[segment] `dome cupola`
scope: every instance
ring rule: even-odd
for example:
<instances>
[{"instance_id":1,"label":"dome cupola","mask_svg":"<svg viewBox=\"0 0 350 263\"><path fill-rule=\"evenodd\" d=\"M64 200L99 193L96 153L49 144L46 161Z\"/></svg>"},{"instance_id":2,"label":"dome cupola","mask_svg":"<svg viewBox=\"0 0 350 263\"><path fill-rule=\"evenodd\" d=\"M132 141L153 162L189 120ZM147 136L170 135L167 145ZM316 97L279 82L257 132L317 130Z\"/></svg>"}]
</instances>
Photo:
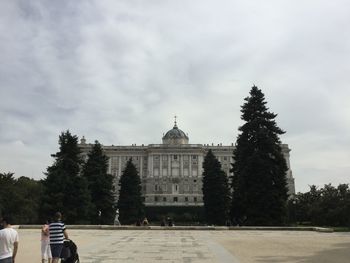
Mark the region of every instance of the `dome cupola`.
<instances>
[{"instance_id":1,"label":"dome cupola","mask_svg":"<svg viewBox=\"0 0 350 263\"><path fill-rule=\"evenodd\" d=\"M164 145L165 144L177 145L182 144L188 144L189 139L187 135L180 129L177 127L176 116L175 117L174 127L165 134L162 139Z\"/></svg>"}]
</instances>

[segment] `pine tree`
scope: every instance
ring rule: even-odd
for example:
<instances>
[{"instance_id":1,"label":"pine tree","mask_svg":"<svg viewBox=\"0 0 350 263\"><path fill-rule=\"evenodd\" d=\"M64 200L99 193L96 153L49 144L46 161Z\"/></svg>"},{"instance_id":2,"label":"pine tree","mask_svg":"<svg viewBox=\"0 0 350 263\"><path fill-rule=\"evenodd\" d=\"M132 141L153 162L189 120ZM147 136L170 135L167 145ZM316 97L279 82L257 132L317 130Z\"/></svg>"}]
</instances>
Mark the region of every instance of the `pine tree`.
<instances>
[{"instance_id":1,"label":"pine tree","mask_svg":"<svg viewBox=\"0 0 350 263\"><path fill-rule=\"evenodd\" d=\"M132 224L143 218L144 214L144 206L141 193L141 181L136 168L131 159L129 159L124 170L119 182L120 189L119 194L118 206L120 213L119 219L122 224Z\"/></svg>"},{"instance_id":2,"label":"pine tree","mask_svg":"<svg viewBox=\"0 0 350 263\"><path fill-rule=\"evenodd\" d=\"M88 223L88 212L91 207L90 196L87 180L84 177L80 176L80 168L83 162L80 154L80 150L78 146L78 140L77 136L73 136L68 130L59 136L59 141L60 149L58 153L51 155L56 159L53 165L47 168L46 177L44 181L44 195L42 205L42 209L45 217L51 216L54 212L59 211L63 213L65 222L72 224L73 223Z\"/></svg>"},{"instance_id":3,"label":"pine tree","mask_svg":"<svg viewBox=\"0 0 350 263\"><path fill-rule=\"evenodd\" d=\"M92 148L88 155L88 159L83 168L83 176L87 179L91 195L91 199L93 206L90 213L91 222L95 224L111 224L113 221L115 212L114 201L114 195L113 176L107 173L108 165L108 158L103 152L101 144L96 140ZM99 210L102 213L99 217Z\"/></svg>"},{"instance_id":4,"label":"pine tree","mask_svg":"<svg viewBox=\"0 0 350 263\"><path fill-rule=\"evenodd\" d=\"M269 112L262 91L255 86L253 86L250 92L250 96L246 98L241 110L242 114L241 118L246 122L239 129L240 133L237 140L234 152L234 162L232 168L233 175L232 179L233 195L232 200L231 215L234 221L238 223L252 225L279 225L283 224L286 216L286 207L287 197L286 176L287 166L281 149L279 135L285 133L276 124L275 120L276 114Z\"/></svg>"},{"instance_id":5,"label":"pine tree","mask_svg":"<svg viewBox=\"0 0 350 263\"><path fill-rule=\"evenodd\" d=\"M221 225L225 225L229 217L229 208L230 194L228 184L228 180L225 172L221 168L221 164L214 155L210 149L204 159L203 166L203 188L202 186L204 206L206 218L208 224Z\"/></svg>"}]
</instances>

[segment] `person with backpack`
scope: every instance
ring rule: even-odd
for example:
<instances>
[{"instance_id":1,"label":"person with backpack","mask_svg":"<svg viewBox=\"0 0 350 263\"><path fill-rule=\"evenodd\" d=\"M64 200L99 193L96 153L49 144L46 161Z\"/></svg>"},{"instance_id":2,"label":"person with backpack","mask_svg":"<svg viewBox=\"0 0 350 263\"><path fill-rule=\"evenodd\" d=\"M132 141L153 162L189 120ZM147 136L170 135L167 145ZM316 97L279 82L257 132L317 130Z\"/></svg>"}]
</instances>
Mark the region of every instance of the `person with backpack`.
<instances>
[{"instance_id":1,"label":"person with backpack","mask_svg":"<svg viewBox=\"0 0 350 263\"><path fill-rule=\"evenodd\" d=\"M50 245L52 257L52 263L58 263L60 258L62 249L63 249L64 239L68 239L68 236L65 225L61 220L62 219L62 215L60 212L56 212L54 216L54 222L50 223L49 228L50 241Z\"/></svg>"}]
</instances>

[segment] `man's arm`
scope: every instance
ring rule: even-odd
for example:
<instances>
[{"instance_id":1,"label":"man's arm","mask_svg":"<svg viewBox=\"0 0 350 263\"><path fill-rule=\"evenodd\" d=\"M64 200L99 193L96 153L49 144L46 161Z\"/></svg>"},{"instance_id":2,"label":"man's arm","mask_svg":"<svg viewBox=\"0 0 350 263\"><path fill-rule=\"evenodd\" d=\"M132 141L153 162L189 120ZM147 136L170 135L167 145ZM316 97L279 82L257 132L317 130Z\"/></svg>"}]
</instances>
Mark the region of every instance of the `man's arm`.
<instances>
[{"instance_id":1,"label":"man's arm","mask_svg":"<svg viewBox=\"0 0 350 263\"><path fill-rule=\"evenodd\" d=\"M13 254L12 255L13 263L15 262L15 258L17 253L18 247L18 241L15 241L14 244Z\"/></svg>"},{"instance_id":2,"label":"man's arm","mask_svg":"<svg viewBox=\"0 0 350 263\"><path fill-rule=\"evenodd\" d=\"M63 232L65 239L69 239L66 229L63 231Z\"/></svg>"}]
</instances>

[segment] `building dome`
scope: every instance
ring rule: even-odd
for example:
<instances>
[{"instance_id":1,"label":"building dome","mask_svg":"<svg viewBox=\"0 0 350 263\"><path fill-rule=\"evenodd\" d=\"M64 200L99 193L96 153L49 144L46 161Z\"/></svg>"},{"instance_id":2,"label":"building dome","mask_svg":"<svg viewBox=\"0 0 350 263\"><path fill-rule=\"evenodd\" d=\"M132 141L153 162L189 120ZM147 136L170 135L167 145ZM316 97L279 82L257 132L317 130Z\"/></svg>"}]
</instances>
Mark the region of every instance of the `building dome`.
<instances>
[{"instance_id":1,"label":"building dome","mask_svg":"<svg viewBox=\"0 0 350 263\"><path fill-rule=\"evenodd\" d=\"M183 144L188 144L189 139L187 135L180 129L177 126L176 120L174 126L174 127L165 134L162 139L164 145L165 144L170 144L174 145Z\"/></svg>"}]
</instances>

